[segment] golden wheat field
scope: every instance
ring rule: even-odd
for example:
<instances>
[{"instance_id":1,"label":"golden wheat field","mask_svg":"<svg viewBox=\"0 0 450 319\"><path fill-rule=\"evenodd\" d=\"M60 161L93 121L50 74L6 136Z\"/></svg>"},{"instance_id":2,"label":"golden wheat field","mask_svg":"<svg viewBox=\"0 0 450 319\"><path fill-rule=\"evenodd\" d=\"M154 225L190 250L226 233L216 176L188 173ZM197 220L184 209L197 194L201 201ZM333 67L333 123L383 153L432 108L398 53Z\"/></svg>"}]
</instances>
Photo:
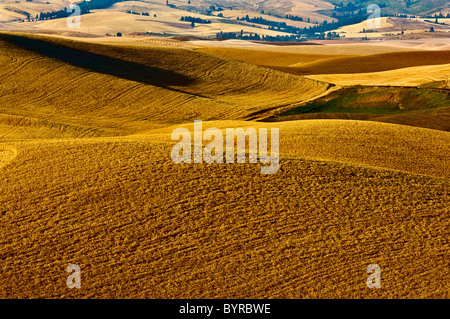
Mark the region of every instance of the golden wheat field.
<instances>
[{"instance_id":1,"label":"golden wheat field","mask_svg":"<svg viewBox=\"0 0 450 319\"><path fill-rule=\"evenodd\" d=\"M286 67L295 66L309 62L327 59L345 57L349 57L346 55L320 54L306 53L298 53L274 51L266 51L263 49L253 50L238 48L208 47L200 47L198 51L213 55L215 55L229 59L236 60L252 64L270 67Z\"/></svg>"},{"instance_id":2,"label":"golden wheat field","mask_svg":"<svg viewBox=\"0 0 450 319\"><path fill-rule=\"evenodd\" d=\"M435 82L443 82L443 88L450 88L450 64L444 64L442 65L433 65L408 67L386 71L373 72L369 73L337 74L323 74L307 76L310 78L345 86L354 85L365 85L372 86L376 85L381 86L419 86L429 84Z\"/></svg>"},{"instance_id":3,"label":"golden wheat field","mask_svg":"<svg viewBox=\"0 0 450 319\"><path fill-rule=\"evenodd\" d=\"M319 118L265 123L265 118L332 96L352 84L332 81L317 73L308 78L274 69L302 62L317 63L322 56L293 53L284 61L280 52L263 51L256 61L243 49L190 48L159 45L105 44L15 33L0 33L0 298L449 298L450 278L450 132L444 129L431 129L419 123L403 125L400 115L413 117L423 111L431 120L444 121L438 111L448 106L444 88L425 88L430 109L399 110L383 115L392 117L391 122ZM215 127L223 132L228 128L279 128L280 164L277 174L260 175L260 164L176 164L171 160L172 132L181 127L193 131L194 120L204 120L203 129ZM430 63L419 64L412 57L403 62L396 55L392 59L392 69L429 64L438 69L448 63L447 51L428 56ZM366 284L368 264L381 265L382 289L369 289ZM66 266L76 263L82 269L81 289L68 289ZM364 57L345 57L349 70L356 71L355 61ZM342 59L324 49L325 59ZM395 70L384 75L402 82ZM375 77L372 90L369 94L378 94ZM369 70L362 68L357 76Z\"/></svg>"}]
</instances>

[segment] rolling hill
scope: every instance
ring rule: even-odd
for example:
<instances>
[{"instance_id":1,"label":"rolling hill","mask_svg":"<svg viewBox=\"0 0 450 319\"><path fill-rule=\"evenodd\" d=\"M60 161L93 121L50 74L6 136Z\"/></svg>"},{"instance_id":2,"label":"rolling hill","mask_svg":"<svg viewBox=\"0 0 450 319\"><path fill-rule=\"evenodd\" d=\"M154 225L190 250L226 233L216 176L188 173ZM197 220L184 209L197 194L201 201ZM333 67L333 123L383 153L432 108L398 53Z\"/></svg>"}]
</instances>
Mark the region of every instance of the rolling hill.
<instances>
[{"instance_id":1,"label":"rolling hill","mask_svg":"<svg viewBox=\"0 0 450 319\"><path fill-rule=\"evenodd\" d=\"M8 33L0 34L0 298L447 298L450 284L449 266L450 132L403 125L350 120L307 120L270 123L255 121L270 114L329 99L346 99L336 93L345 88L233 59L240 51L231 51L227 58L206 50L158 46L101 44L48 37ZM280 166L277 175L260 175L260 164L174 164L170 157L172 146L171 134L178 126L191 129L195 119L204 119L204 127L280 128ZM368 289L366 267L374 262L382 268L382 289ZM66 266L73 263L81 266L81 289L68 289ZM362 105L386 88L361 88L361 92L353 92L353 99ZM282 66L298 58L314 60L317 56L292 56L285 62L279 57L272 62ZM393 92L400 98L411 98L415 95L405 88ZM442 96L429 93L427 101L436 104ZM270 61L270 54L263 53L259 62ZM342 100L338 107L349 107Z\"/></svg>"},{"instance_id":2,"label":"rolling hill","mask_svg":"<svg viewBox=\"0 0 450 319\"><path fill-rule=\"evenodd\" d=\"M190 50L160 47L149 48L101 45L49 38L0 34L1 43L2 89L1 104L2 138L50 137L54 134L61 137L96 136L112 136L133 133L169 123L177 123L196 118L209 119L243 119L262 111L294 104L324 93L330 88L328 84L291 75L268 69L221 58ZM277 99L272 98L276 91Z\"/></svg>"},{"instance_id":3,"label":"rolling hill","mask_svg":"<svg viewBox=\"0 0 450 319\"><path fill-rule=\"evenodd\" d=\"M258 165L175 165L169 159L171 144L156 141L150 133L135 137L20 141L7 144L16 149L18 156L1 171L1 246L0 295L4 298L348 298L445 298L448 294L448 197L450 186L448 178L420 175L353 164L373 154L380 160L403 168L428 172L437 176L448 171L448 133L430 130L375 123L319 121L305 127L301 121L282 124L282 132L293 131L297 136L281 135L288 142L302 153L282 156L280 172L269 178L260 175ZM383 289L370 291L365 285L367 264L376 263L382 267ZM65 285L67 264L78 263L82 270L82 289L68 290ZM301 156L318 155L339 161L305 159ZM378 147L371 152L367 149L374 140ZM351 162L341 162L345 153ZM417 140L423 141L421 150L417 148ZM243 123L224 123L227 127ZM434 164L436 171L427 171ZM387 139L392 143L382 147Z\"/></svg>"}]
</instances>

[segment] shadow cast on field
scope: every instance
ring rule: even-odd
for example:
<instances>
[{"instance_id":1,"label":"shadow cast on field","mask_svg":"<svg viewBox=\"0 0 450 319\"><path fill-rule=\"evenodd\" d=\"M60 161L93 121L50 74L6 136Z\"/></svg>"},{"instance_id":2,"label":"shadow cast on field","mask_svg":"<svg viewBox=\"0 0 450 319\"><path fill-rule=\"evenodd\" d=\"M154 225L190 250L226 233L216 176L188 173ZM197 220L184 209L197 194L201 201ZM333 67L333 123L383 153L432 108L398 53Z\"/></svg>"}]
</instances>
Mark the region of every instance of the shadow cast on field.
<instances>
[{"instance_id":1,"label":"shadow cast on field","mask_svg":"<svg viewBox=\"0 0 450 319\"><path fill-rule=\"evenodd\" d=\"M20 48L37 53L44 56L62 61L62 62L94 72L113 76L132 81L139 82L145 84L164 88L183 93L192 94L169 86L180 86L185 87L195 83L195 79L189 77L184 75L162 69L98 54L77 49L39 39L34 39L26 37L7 34L0 34L0 39L8 42Z\"/></svg>"}]
</instances>

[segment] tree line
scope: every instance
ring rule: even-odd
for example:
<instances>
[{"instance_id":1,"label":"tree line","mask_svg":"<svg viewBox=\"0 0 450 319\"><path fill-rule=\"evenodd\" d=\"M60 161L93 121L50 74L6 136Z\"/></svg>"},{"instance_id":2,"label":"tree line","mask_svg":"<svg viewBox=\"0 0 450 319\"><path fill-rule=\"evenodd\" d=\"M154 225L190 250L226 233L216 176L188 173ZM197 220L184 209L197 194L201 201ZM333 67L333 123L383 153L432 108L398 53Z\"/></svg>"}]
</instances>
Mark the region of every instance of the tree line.
<instances>
[{"instance_id":1,"label":"tree line","mask_svg":"<svg viewBox=\"0 0 450 319\"><path fill-rule=\"evenodd\" d=\"M369 14L361 10L356 13L347 14L337 17L338 21L333 22L329 22L325 21L322 24L314 26L310 26L309 28L304 28L301 32L301 34L309 35L313 35L317 33L325 33L339 28L344 26L356 24L360 23L368 19Z\"/></svg>"},{"instance_id":2,"label":"tree line","mask_svg":"<svg viewBox=\"0 0 450 319\"><path fill-rule=\"evenodd\" d=\"M301 41L299 37L295 35L289 35L283 36L279 35L275 36L262 35L262 36L256 33L244 34L241 30L240 34L239 32L224 32L220 31L222 32L216 34L216 38L223 39L229 39L252 40L258 41L279 42L296 42Z\"/></svg>"},{"instance_id":3,"label":"tree line","mask_svg":"<svg viewBox=\"0 0 450 319\"><path fill-rule=\"evenodd\" d=\"M146 16L150 16L150 13L148 12L141 12L141 13L133 11L127 10L126 13L130 14L139 15ZM154 14L154 17L157 17L157 14Z\"/></svg>"},{"instance_id":4,"label":"tree line","mask_svg":"<svg viewBox=\"0 0 450 319\"><path fill-rule=\"evenodd\" d=\"M192 23L207 24L211 24L211 20L207 20L199 18L188 16L183 16L185 17L181 17L180 21L190 22Z\"/></svg>"},{"instance_id":5,"label":"tree line","mask_svg":"<svg viewBox=\"0 0 450 319\"><path fill-rule=\"evenodd\" d=\"M269 30L276 30L289 33L295 34L302 30L301 28L293 27L295 26L290 26L285 22L278 22L265 19L261 17L257 17L251 18L247 14L246 16L241 18L237 17L238 22L239 21L245 21L251 23L259 24L263 25L267 25L269 26Z\"/></svg>"}]
</instances>

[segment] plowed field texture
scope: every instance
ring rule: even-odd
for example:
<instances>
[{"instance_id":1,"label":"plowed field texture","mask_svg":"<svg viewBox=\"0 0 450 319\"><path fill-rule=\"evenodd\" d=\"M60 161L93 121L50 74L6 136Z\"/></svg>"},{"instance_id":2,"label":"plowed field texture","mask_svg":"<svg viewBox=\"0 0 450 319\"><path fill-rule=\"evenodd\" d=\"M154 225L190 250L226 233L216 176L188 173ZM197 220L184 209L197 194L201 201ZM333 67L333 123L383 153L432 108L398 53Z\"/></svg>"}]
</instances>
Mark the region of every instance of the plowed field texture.
<instances>
[{"instance_id":1,"label":"plowed field texture","mask_svg":"<svg viewBox=\"0 0 450 319\"><path fill-rule=\"evenodd\" d=\"M0 298L450 298L450 140L449 51L415 51L344 56L328 52L325 45L321 54L287 53L284 60L281 52L218 48L104 44L17 33L0 33ZM173 163L170 152L177 142L170 138L176 127L193 131L194 120L203 120L203 130L215 127L225 134L227 128L279 129L279 169L275 174L261 175L259 163ZM75 263L81 268L81 288L68 289L66 267ZM369 289L366 283L369 264L381 266L381 289ZM400 75L412 68L425 68L428 74L410 79Z\"/></svg>"}]
</instances>

